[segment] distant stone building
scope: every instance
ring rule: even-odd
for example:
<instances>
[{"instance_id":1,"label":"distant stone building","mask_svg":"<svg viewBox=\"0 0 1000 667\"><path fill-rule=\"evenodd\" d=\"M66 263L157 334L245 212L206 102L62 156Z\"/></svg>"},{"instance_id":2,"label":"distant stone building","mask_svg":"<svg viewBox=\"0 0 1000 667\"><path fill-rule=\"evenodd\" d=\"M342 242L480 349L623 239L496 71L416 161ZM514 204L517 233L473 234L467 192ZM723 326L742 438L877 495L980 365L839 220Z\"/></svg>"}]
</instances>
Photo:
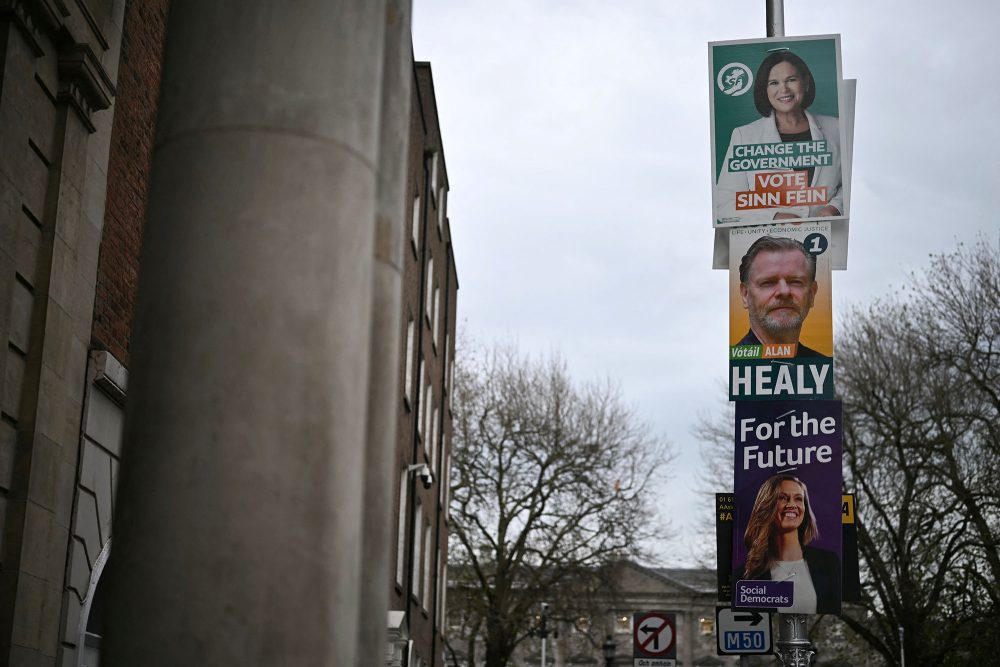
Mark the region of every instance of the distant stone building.
<instances>
[{"instance_id":1,"label":"distant stone building","mask_svg":"<svg viewBox=\"0 0 1000 667\"><path fill-rule=\"evenodd\" d=\"M615 593L597 595L587 605L592 611L581 611L581 616L573 622L549 623L546 667L602 667L606 665L602 646L610 637L615 645L615 657L612 664L617 667L633 667L633 615L638 612L663 611L676 614L677 667L718 667L740 665L739 657L717 655L716 600L717 584L715 570L702 568L666 568L648 567L627 561L615 564L606 586ZM844 623L832 616L812 616L809 623L810 636L817 654L812 663L817 667L874 667L883 663L881 657L848 629ZM452 649L447 662L448 667L481 667L484 656L481 637L475 641L475 660L469 661L468 637L463 634L462 604L456 601L465 593L453 584L451 594L455 601L449 608L449 644ZM518 646L511 667L538 667L541 663L541 639L532 636ZM774 655L747 656L752 666L776 665ZM776 620L772 629L772 650L778 631Z\"/></svg>"},{"instance_id":2,"label":"distant stone building","mask_svg":"<svg viewBox=\"0 0 1000 667\"><path fill-rule=\"evenodd\" d=\"M715 569L651 568L628 563L621 568L618 581L620 600L614 612L615 637L619 655L630 657L617 660L614 665L630 665L632 642L631 613L659 609L677 614L678 666L709 666L740 665L738 656L717 656L716 602L717 582ZM880 664L872 650L846 629L836 616L814 616L809 619L810 635L817 653L813 663L816 667L865 667ZM750 665L773 665L777 662L772 655L747 656ZM778 637L777 614L772 629L772 650Z\"/></svg>"},{"instance_id":3,"label":"distant stone building","mask_svg":"<svg viewBox=\"0 0 1000 667\"><path fill-rule=\"evenodd\" d=\"M626 561L616 565L607 587L615 592L589 605L592 609L572 623L554 623L547 644L547 662L552 667L605 667L602 646L610 635L616 647L614 666L632 666L632 621L634 612L659 610L674 613L676 617L678 665L699 666L739 665L738 659L721 658L716 655L715 633L716 579L714 570L694 568L653 568ZM454 604L449 641L456 652L455 659L447 664L472 667L463 647L467 644L467 638L461 637L462 619L455 616L462 605ZM512 664L516 667L533 667L541 664L541 639L530 637L519 646ZM477 646L475 667L482 665L483 654L480 641ZM452 596L462 595L463 591L453 589Z\"/></svg>"},{"instance_id":4,"label":"distant stone building","mask_svg":"<svg viewBox=\"0 0 1000 667\"><path fill-rule=\"evenodd\" d=\"M651 568L632 563L624 563L619 567L617 582L619 601L612 611L615 641L622 659L613 664L631 664L632 646L632 615L636 612L659 610L675 613L676 617L677 665L693 665L700 666L738 664L738 660L727 661L716 656L715 619L717 584L716 571L702 568Z\"/></svg>"}]
</instances>

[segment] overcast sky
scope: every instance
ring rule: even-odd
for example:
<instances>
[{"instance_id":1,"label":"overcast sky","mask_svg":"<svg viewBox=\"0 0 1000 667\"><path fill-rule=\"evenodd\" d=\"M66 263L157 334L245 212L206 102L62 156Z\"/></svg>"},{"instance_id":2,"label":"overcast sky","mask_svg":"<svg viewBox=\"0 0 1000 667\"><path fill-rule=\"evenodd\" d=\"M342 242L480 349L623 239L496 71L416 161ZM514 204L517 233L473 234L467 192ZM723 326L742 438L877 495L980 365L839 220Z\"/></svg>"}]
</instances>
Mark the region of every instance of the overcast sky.
<instances>
[{"instance_id":1,"label":"overcast sky","mask_svg":"<svg viewBox=\"0 0 1000 667\"><path fill-rule=\"evenodd\" d=\"M690 564L696 498L692 481L699 459L692 429L697 413L721 410L727 365L727 272L710 270L712 249L707 41L764 37L764 0L617 0L414 0L413 37L415 59L431 61L450 185L448 208L460 285L458 318L476 339L512 339L530 353L561 352L578 380L613 378L644 420L675 443L679 456L656 489L664 514L672 517L671 530L657 546L663 564ZM1000 191L1000 62L996 40L1000 11L996 2L916 0L785 1L786 36L840 33L844 77L858 79L848 270L833 273L835 321L851 307L892 291L927 264L927 256L985 234L996 245L1000 231L994 200Z\"/></svg>"}]
</instances>

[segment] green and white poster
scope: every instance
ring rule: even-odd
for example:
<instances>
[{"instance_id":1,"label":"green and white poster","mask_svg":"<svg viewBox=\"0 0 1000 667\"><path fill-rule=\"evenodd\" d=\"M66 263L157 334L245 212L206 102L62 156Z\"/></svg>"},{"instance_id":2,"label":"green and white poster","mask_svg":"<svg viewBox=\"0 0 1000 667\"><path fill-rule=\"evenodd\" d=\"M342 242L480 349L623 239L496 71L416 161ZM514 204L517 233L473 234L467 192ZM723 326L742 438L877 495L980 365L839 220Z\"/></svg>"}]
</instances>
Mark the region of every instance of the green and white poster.
<instances>
[{"instance_id":1,"label":"green and white poster","mask_svg":"<svg viewBox=\"0 0 1000 667\"><path fill-rule=\"evenodd\" d=\"M846 130L840 102L841 75L839 35L712 42L709 47L712 129L713 197L713 227L728 227L796 221L847 220L848 206L845 161L849 155L844 144Z\"/></svg>"}]
</instances>

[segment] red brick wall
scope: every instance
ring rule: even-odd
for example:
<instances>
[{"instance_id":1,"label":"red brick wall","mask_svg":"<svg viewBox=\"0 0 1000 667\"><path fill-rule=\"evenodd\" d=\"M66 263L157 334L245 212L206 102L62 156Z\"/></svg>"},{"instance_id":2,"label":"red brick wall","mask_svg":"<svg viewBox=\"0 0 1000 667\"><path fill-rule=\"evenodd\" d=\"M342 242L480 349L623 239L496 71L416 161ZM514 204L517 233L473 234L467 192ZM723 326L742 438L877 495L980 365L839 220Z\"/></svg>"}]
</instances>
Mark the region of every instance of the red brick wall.
<instances>
[{"instance_id":1,"label":"red brick wall","mask_svg":"<svg viewBox=\"0 0 1000 667\"><path fill-rule=\"evenodd\" d=\"M139 257L147 196L150 162L154 136L168 0L129 0L125 12L121 55L109 158L107 196L96 287L92 341L94 347L108 350L127 366L136 291Z\"/></svg>"}]
</instances>

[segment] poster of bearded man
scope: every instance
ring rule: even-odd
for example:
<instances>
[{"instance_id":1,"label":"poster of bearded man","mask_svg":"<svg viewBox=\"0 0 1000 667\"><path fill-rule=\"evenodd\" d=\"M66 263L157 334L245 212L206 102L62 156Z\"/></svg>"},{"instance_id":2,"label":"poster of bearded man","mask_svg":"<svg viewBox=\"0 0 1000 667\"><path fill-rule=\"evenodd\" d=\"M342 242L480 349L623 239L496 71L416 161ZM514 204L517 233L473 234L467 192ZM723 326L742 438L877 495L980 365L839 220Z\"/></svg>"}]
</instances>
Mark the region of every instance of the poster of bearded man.
<instances>
[{"instance_id":1,"label":"poster of bearded man","mask_svg":"<svg viewBox=\"0 0 1000 667\"><path fill-rule=\"evenodd\" d=\"M729 230L730 266L730 400L828 399L833 397L833 349L830 245L831 233L829 221L734 228Z\"/></svg>"}]
</instances>

